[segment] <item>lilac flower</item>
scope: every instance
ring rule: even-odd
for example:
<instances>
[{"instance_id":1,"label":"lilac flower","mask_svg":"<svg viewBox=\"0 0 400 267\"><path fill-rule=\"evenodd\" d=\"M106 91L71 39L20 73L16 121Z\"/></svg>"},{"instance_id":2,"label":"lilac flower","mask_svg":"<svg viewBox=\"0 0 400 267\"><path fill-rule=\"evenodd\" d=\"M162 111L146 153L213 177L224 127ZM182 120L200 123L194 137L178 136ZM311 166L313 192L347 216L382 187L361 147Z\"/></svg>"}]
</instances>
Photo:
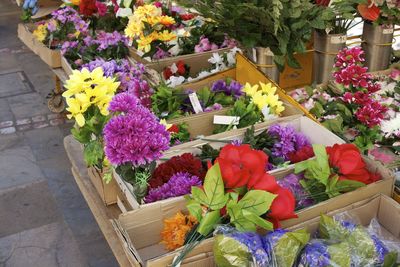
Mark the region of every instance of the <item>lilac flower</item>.
<instances>
[{"instance_id":1,"label":"lilac flower","mask_svg":"<svg viewBox=\"0 0 400 267\"><path fill-rule=\"evenodd\" d=\"M78 45L78 41L65 41L62 46L61 48L61 52L63 55L69 50L77 47Z\"/></svg>"},{"instance_id":2,"label":"lilac flower","mask_svg":"<svg viewBox=\"0 0 400 267\"><path fill-rule=\"evenodd\" d=\"M300 180L303 178L302 175L290 174L288 175L282 179L277 180L277 183L282 187L290 190L294 195L296 199L297 205L296 209L301 209L307 207L308 207L314 204L313 200L300 184Z\"/></svg>"},{"instance_id":3,"label":"lilac flower","mask_svg":"<svg viewBox=\"0 0 400 267\"><path fill-rule=\"evenodd\" d=\"M215 43L211 43L207 37L203 36L202 35L199 42L195 47L195 52L197 53L209 51L218 49L219 47Z\"/></svg>"},{"instance_id":4,"label":"lilac flower","mask_svg":"<svg viewBox=\"0 0 400 267\"><path fill-rule=\"evenodd\" d=\"M233 80L228 84L223 80L219 80L215 82L214 82L211 87L211 91L216 92L222 92L229 96L233 96L236 99L240 98L243 94L242 89L243 86L238 82Z\"/></svg>"},{"instance_id":5,"label":"lilac flower","mask_svg":"<svg viewBox=\"0 0 400 267\"><path fill-rule=\"evenodd\" d=\"M213 105L208 107L204 109L204 112L208 112L221 110L223 108L222 105L218 103L214 103Z\"/></svg>"},{"instance_id":6,"label":"lilac flower","mask_svg":"<svg viewBox=\"0 0 400 267\"><path fill-rule=\"evenodd\" d=\"M109 111L114 112L119 112L128 113L136 109L139 104L140 106L139 99L132 94L125 92L115 95L109 105Z\"/></svg>"},{"instance_id":7,"label":"lilac flower","mask_svg":"<svg viewBox=\"0 0 400 267\"><path fill-rule=\"evenodd\" d=\"M221 45L220 48L226 48L224 47L228 48L233 49L231 48L237 47L238 43L237 44L236 40L229 38L226 34L225 37L224 41Z\"/></svg>"},{"instance_id":8,"label":"lilac flower","mask_svg":"<svg viewBox=\"0 0 400 267\"><path fill-rule=\"evenodd\" d=\"M328 246L322 242L320 241L315 240L306 245L300 260L300 264L302 264L302 266L317 267L321 267L330 266L331 261L330 260L330 255L328 251Z\"/></svg>"},{"instance_id":9,"label":"lilac flower","mask_svg":"<svg viewBox=\"0 0 400 267\"><path fill-rule=\"evenodd\" d=\"M227 89L227 85L225 81L223 80L218 80L214 82L211 87L211 91L214 92L225 92Z\"/></svg>"},{"instance_id":10,"label":"lilac flower","mask_svg":"<svg viewBox=\"0 0 400 267\"><path fill-rule=\"evenodd\" d=\"M275 137L279 140L274 145L272 149L272 155L276 157L281 157L288 161L288 155L290 153L296 151L307 145L310 145L308 138L301 133L296 132L296 130L291 126L282 126L277 124L269 127L268 132L271 135Z\"/></svg>"},{"instance_id":11,"label":"lilac flower","mask_svg":"<svg viewBox=\"0 0 400 267\"><path fill-rule=\"evenodd\" d=\"M121 43L122 43L126 46L128 46L128 38L120 34L119 32L115 31L113 33L109 33L102 31L98 33L94 42L95 43L99 45L97 49L100 51L108 48L111 46L117 46Z\"/></svg>"},{"instance_id":12,"label":"lilac flower","mask_svg":"<svg viewBox=\"0 0 400 267\"><path fill-rule=\"evenodd\" d=\"M230 95L234 96L235 100L236 99L240 98L243 94L242 87L243 89L243 85L242 85L238 82L233 80L233 81L230 82L228 89L230 91Z\"/></svg>"},{"instance_id":13,"label":"lilac flower","mask_svg":"<svg viewBox=\"0 0 400 267\"><path fill-rule=\"evenodd\" d=\"M168 182L157 188L152 188L147 195L144 200L146 203L150 203L158 201L164 199L172 198L173 197L181 196L191 193L191 186L198 186L202 183L200 178L194 175L192 175L186 172L178 172L172 176Z\"/></svg>"},{"instance_id":14,"label":"lilac flower","mask_svg":"<svg viewBox=\"0 0 400 267\"><path fill-rule=\"evenodd\" d=\"M115 165L120 165L126 163L130 163L135 167L149 163L160 158L163 151L169 149L170 135L165 126L160 124L155 116L146 108L141 105L136 105L125 114L121 114L110 119L110 120L103 129L105 145L105 153L110 162ZM117 98L111 105L118 110L131 108L131 102L125 99ZM124 101L128 106L121 105L117 107L117 101Z\"/></svg>"},{"instance_id":15,"label":"lilac flower","mask_svg":"<svg viewBox=\"0 0 400 267\"><path fill-rule=\"evenodd\" d=\"M52 20L51 19L47 25L47 28L49 32L55 32L56 30L56 21Z\"/></svg>"},{"instance_id":16,"label":"lilac flower","mask_svg":"<svg viewBox=\"0 0 400 267\"><path fill-rule=\"evenodd\" d=\"M170 53L158 47L157 46L157 50L153 57L153 59L157 60L165 58L170 57Z\"/></svg>"}]
</instances>

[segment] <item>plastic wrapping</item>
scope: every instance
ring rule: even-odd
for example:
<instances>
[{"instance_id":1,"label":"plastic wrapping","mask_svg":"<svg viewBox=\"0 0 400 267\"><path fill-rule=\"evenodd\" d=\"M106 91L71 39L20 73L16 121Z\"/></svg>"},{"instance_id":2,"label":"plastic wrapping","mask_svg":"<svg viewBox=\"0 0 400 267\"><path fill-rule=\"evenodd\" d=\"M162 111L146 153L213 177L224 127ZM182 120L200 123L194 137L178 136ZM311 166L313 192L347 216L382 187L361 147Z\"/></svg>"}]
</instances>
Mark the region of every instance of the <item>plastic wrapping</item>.
<instances>
[{"instance_id":1,"label":"plastic wrapping","mask_svg":"<svg viewBox=\"0 0 400 267\"><path fill-rule=\"evenodd\" d=\"M320 220L319 233L320 237L331 241L332 242L347 242L350 247L352 266L371 266L382 265L387 257L394 257L394 262L398 256L394 254L400 250L400 243L393 240L389 240L381 234L382 229L377 220L372 220L369 228L366 228L356 222L356 218L349 219L348 214L342 214L334 218L328 216L322 215Z\"/></svg>"},{"instance_id":2,"label":"plastic wrapping","mask_svg":"<svg viewBox=\"0 0 400 267\"><path fill-rule=\"evenodd\" d=\"M244 233L240 232L229 226L219 226L215 232L214 253L214 260L218 267L233 266L255 266L264 267L268 266L273 267L289 267L293 266L301 250L309 240L310 235L304 231L296 231L292 232L280 229L269 233L264 236L254 233L248 232Z\"/></svg>"}]
</instances>

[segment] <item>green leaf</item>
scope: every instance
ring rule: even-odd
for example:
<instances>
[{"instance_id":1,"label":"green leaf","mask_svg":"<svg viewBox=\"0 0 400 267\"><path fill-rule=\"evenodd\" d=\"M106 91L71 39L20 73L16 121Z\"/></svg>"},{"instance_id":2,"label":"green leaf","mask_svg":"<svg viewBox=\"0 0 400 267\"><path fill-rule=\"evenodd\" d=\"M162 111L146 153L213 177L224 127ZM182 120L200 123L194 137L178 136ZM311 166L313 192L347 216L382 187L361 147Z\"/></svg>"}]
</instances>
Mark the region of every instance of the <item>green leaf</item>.
<instances>
[{"instance_id":1,"label":"green leaf","mask_svg":"<svg viewBox=\"0 0 400 267\"><path fill-rule=\"evenodd\" d=\"M247 210L259 216L267 212L269 209L273 201L273 200L278 196L271 193L261 190L252 190L248 192L244 195L244 196L238 203L242 211Z\"/></svg>"},{"instance_id":2,"label":"green leaf","mask_svg":"<svg viewBox=\"0 0 400 267\"><path fill-rule=\"evenodd\" d=\"M208 171L204 180L204 192L207 198L207 202L206 206L213 210L219 210L225 206L229 196L225 194L225 190L223 181L219 164L217 163L212 166Z\"/></svg>"},{"instance_id":3,"label":"green leaf","mask_svg":"<svg viewBox=\"0 0 400 267\"><path fill-rule=\"evenodd\" d=\"M103 160L104 155L102 143L96 140L93 140L88 143L84 148L84 157L85 161L88 166L92 166L96 165L100 163L101 164Z\"/></svg>"},{"instance_id":4,"label":"green leaf","mask_svg":"<svg viewBox=\"0 0 400 267\"><path fill-rule=\"evenodd\" d=\"M208 199L206 195L202 189L196 186L194 186L191 188L191 192L193 199L200 203L204 205L207 205L208 203Z\"/></svg>"},{"instance_id":5,"label":"green leaf","mask_svg":"<svg viewBox=\"0 0 400 267\"><path fill-rule=\"evenodd\" d=\"M366 186L364 183L352 180L342 180L337 182L337 190L341 192L346 192L353 191L356 189Z\"/></svg>"},{"instance_id":6,"label":"green leaf","mask_svg":"<svg viewBox=\"0 0 400 267\"><path fill-rule=\"evenodd\" d=\"M264 229L269 230L273 230L273 224L270 222L247 210L243 210L242 212L244 217L256 225Z\"/></svg>"},{"instance_id":7,"label":"green leaf","mask_svg":"<svg viewBox=\"0 0 400 267\"><path fill-rule=\"evenodd\" d=\"M196 221L201 221L202 219L202 213L203 211L201 206L200 203L192 199L188 199L187 202L186 206L191 215L195 217L198 220Z\"/></svg>"},{"instance_id":8,"label":"green leaf","mask_svg":"<svg viewBox=\"0 0 400 267\"><path fill-rule=\"evenodd\" d=\"M214 228L220 219L220 211L218 210L214 210L216 211L207 212L205 216L201 219L200 223L197 229L197 233L198 232L204 236L206 236L213 231Z\"/></svg>"},{"instance_id":9,"label":"green leaf","mask_svg":"<svg viewBox=\"0 0 400 267\"><path fill-rule=\"evenodd\" d=\"M342 134L343 132L343 120L341 117L337 117L334 119L332 119L324 121L322 124L327 128L333 132L338 134Z\"/></svg>"},{"instance_id":10,"label":"green leaf","mask_svg":"<svg viewBox=\"0 0 400 267\"><path fill-rule=\"evenodd\" d=\"M394 252L389 252L389 253L385 255L383 265L382 267L395 267L399 265L397 263L398 253L393 251Z\"/></svg>"}]
</instances>

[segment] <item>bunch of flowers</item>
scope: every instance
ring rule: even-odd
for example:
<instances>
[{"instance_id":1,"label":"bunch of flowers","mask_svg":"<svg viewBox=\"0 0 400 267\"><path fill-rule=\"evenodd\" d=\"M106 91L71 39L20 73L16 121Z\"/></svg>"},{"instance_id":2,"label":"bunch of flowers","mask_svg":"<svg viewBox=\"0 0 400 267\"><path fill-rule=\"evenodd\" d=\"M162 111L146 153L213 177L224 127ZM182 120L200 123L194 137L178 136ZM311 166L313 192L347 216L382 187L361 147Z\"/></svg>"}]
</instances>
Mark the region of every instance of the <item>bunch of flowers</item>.
<instances>
[{"instance_id":1,"label":"bunch of flowers","mask_svg":"<svg viewBox=\"0 0 400 267\"><path fill-rule=\"evenodd\" d=\"M160 123L164 125L171 136L170 141L170 146L178 145L182 143L184 143L190 141L190 135L189 131L188 126L185 122L177 124L170 124L164 119L160 119Z\"/></svg>"},{"instance_id":2,"label":"bunch of flowers","mask_svg":"<svg viewBox=\"0 0 400 267\"><path fill-rule=\"evenodd\" d=\"M120 92L126 91L134 95L140 99L141 104L147 108L151 106L151 98L152 90L146 80L143 79L143 75L145 71L144 65L138 63L134 65L129 63L128 59L112 60L107 61L101 58L98 58L88 63L83 65L82 64L82 68L86 68L91 71L99 67L103 68L104 75L107 77L114 77L120 82L120 86L118 90Z\"/></svg>"},{"instance_id":3,"label":"bunch of flowers","mask_svg":"<svg viewBox=\"0 0 400 267\"><path fill-rule=\"evenodd\" d=\"M371 75L367 73L367 68L362 66L364 61L363 52L358 46L353 48L344 48L337 56L333 76L335 80L335 84L330 84L327 89L322 88L316 89L307 88L294 91L291 95L306 108L326 127L346 140L354 143L365 153L372 148L374 143L378 142L382 137L380 130L380 124L386 116L388 109L386 104L382 104L375 95L380 89L380 85L372 79Z\"/></svg>"},{"instance_id":4,"label":"bunch of flowers","mask_svg":"<svg viewBox=\"0 0 400 267\"><path fill-rule=\"evenodd\" d=\"M89 24L82 19L77 12L72 8L67 6L56 10L51 13L51 18L47 21L43 21L39 22L37 27L32 34L41 42L52 48L59 48L64 42L76 39L86 35L88 31Z\"/></svg>"},{"instance_id":5,"label":"bunch of flowers","mask_svg":"<svg viewBox=\"0 0 400 267\"><path fill-rule=\"evenodd\" d=\"M91 71L85 68L80 71L74 70L72 74L66 82L64 86L67 90L62 94L66 99L68 113L67 118L74 118L76 122L76 126L72 129L72 133L77 140L84 145L84 156L86 163L90 166L96 166L101 169L105 161L102 138L102 130L109 117L108 105L120 84L110 77L106 77L103 72L102 68L99 67Z\"/></svg>"},{"instance_id":6,"label":"bunch of flowers","mask_svg":"<svg viewBox=\"0 0 400 267\"><path fill-rule=\"evenodd\" d=\"M165 80L169 80L172 76L179 77L179 76L188 77L190 71L190 67L181 60L177 61L179 62L173 63L170 67L166 67L163 72L163 77Z\"/></svg>"},{"instance_id":7,"label":"bunch of flowers","mask_svg":"<svg viewBox=\"0 0 400 267\"><path fill-rule=\"evenodd\" d=\"M368 0L367 3L360 3L358 6L358 11L362 18L368 22L372 22L376 25L384 25L389 26L397 24L400 22L400 3L396 0Z\"/></svg>"},{"instance_id":8,"label":"bunch of flowers","mask_svg":"<svg viewBox=\"0 0 400 267\"><path fill-rule=\"evenodd\" d=\"M130 37L138 50L152 56L157 52L157 47L167 52L169 48L167 43L177 38L177 35L171 31L171 27L176 23L172 17L163 15L161 8L156 6L156 4L147 4L136 8L132 16L129 17L129 21L125 31L126 36Z\"/></svg>"},{"instance_id":9,"label":"bunch of flowers","mask_svg":"<svg viewBox=\"0 0 400 267\"><path fill-rule=\"evenodd\" d=\"M84 64L86 64L98 58L101 58L107 61L115 59L113 60L123 59L127 57L129 52L128 47L128 39L116 31L111 33L100 31L95 37L89 36L79 40L74 41L66 42L62 45L61 50L62 55L66 58L71 65L73 69L78 69Z\"/></svg>"}]
</instances>

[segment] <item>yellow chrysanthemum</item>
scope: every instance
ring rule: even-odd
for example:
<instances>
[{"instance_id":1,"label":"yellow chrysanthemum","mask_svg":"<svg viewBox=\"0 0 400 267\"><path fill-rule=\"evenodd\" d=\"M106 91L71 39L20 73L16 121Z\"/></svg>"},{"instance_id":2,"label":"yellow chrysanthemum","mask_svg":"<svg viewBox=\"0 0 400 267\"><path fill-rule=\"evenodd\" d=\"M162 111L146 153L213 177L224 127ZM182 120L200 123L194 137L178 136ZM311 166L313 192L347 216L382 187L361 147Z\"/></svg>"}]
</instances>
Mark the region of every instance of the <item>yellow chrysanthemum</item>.
<instances>
[{"instance_id":1,"label":"yellow chrysanthemum","mask_svg":"<svg viewBox=\"0 0 400 267\"><path fill-rule=\"evenodd\" d=\"M140 6L135 10L133 15L142 16L140 17L151 16L155 17L157 16L161 16L162 14L162 10L154 5L152 4L148 4L146 5Z\"/></svg>"},{"instance_id":2,"label":"yellow chrysanthemum","mask_svg":"<svg viewBox=\"0 0 400 267\"><path fill-rule=\"evenodd\" d=\"M47 28L47 24L40 24L42 25L38 25L38 27L34 30L32 34L33 34L38 41L43 42L45 39L48 33Z\"/></svg>"},{"instance_id":3,"label":"yellow chrysanthemum","mask_svg":"<svg viewBox=\"0 0 400 267\"><path fill-rule=\"evenodd\" d=\"M150 51L151 49L151 43L158 38L157 34L158 33L154 32L149 35L145 36L141 36L139 40L136 41L138 46L138 50L142 51L146 53Z\"/></svg>"},{"instance_id":4,"label":"yellow chrysanthemum","mask_svg":"<svg viewBox=\"0 0 400 267\"><path fill-rule=\"evenodd\" d=\"M115 82L113 78L105 77L102 68L98 67L91 72L85 68L80 71L74 70L66 82L64 86L67 90L62 94L66 98L67 106L68 104L67 111L71 113L68 114L68 118L75 118L77 125L81 127L85 125L85 119L84 114L89 107L93 105L97 106L101 114L105 116L109 114L108 110L108 106L120 84L119 82Z\"/></svg>"},{"instance_id":5,"label":"yellow chrysanthemum","mask_svg":"<svg viewBox=\"0 0 400 267\"><path fill-rule=\"evenodd\" d=\"M259 87L257 84L253 86L252 86L248 83L246 83L243 89L243 91L244 91L246 95L251 96L253 96L258 91L258 87Z\"/></svg>"},{"instance_id":6,"label":"yellow chrysanthemum","mask_svg":"<svg viewBox=\"0 0 400 267\"><path fill-rule=\"evenodd\" d=\"M140 36L142 33L144 26L143 22L135 17L131 17L129 20L128 24L124 31L126 36L133 38Z\"/></svg>"},{"instance_id":7,"label":"yellow chrysanthemum","mask_svg":"<svg viewBox=\"0 0 400 267\"><path fill-rule=\"evenodd\" d=\"M164 42L168 42L177 38L176 34L173 33L168 31L169 30L164 30L163 32L159 32L158 35L158 39Z\"/></svg>"}]
</instances>

